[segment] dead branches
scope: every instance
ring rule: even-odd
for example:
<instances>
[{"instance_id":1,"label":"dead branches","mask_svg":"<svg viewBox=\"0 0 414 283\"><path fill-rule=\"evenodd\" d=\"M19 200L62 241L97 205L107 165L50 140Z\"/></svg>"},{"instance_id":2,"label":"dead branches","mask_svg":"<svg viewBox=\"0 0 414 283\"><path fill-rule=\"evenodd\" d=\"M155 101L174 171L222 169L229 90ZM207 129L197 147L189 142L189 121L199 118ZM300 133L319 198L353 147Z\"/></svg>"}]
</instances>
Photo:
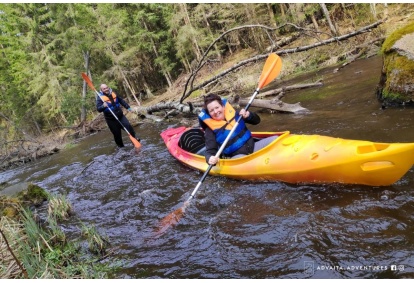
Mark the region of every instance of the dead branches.
<instances>
[{"instance_id":1,"label":"dead branches","mask_svg":"<svg viewBox=\"0 0 414 283\"><path fill-rule=\"evenodd\" d=\"M314 83L304 84L300 84L279 88L275 89L259 94L256 99L252 102L251 106L261 108L267 109L275 111L295 113L309 111L301 106L300 107L300 103L290 104L281 101L281 99L285 94L286 92L291 91L303 89L313 87L318 87L323 85L322 81L318 79L318 81ZM235 100L239 105L241 107L245 107L248 103L249 99L242 99L236 98ZM259 98L267 97L270 96L277 96L274 98L269 100L261 99Z\"/></svg>"},{"instance_id":2,"label":"dead branches","mask_svg":"<svg viewBox=\"0 0 414 283\"><path fill-rule=\"evenodd\" d=\"M186 83L182 97L180 99L180 104L195 91L205 87L223 77L229 73L238 69L252 62L256 62L264 59L268 57L268 54L257 55L251 58L242 61L230 68L196 86L193 86L195 78L199 70L205 65L206 61L204 61L209 51L217 41L227 34L233 31L244 28L260 28L271 31L281 28L273 28L261 25L248 25L235 28L227 31L219 36L207 49L195 70L189 77ZM310 45L303 46L275 51L275 53L281 56L287 54L301 52L325 45L346 40L357 35L367 32L383 23L385 21L381 20L355 31L341 36L330 38L326 40L320 40L318 37L318 42ZM304 29L295 25L291 24L290 25L303 32L312 32L316 34L319 32ZM278 46L273 43L271 49ZM292 39L286 41L292 43ZM187 91L188 85L191 88ZM295 40L298 37L294 37Z\"/></svg>"},{"instance_id":3,"label":"dead branches","mask_svg":"<svg viewBox=\"0 0 414 283\"><path fill-rule=\"evenodd\" d=\"M24 164L35 160L40 157L53 154L59 151L60 149L57 144L43 143L39 141L17 140L16 140L3 143L2 146L10 143L19 143L10 150L4 150L0 152L0 171L4 169L8 169L12 167Z\"/></svg>"},{"instance_id":4,"label":"dead branches","mask_svg":"<svg viewBox=\"0 0 414 283\"><path fill-rule=\"evenodd\" d=\"M275 99L269 100L260 99L256 99L251 103L251 107L255 107L267 109L276 111L293 113L306 112L309 110L307 109L302 107L299 102L294 104L289 104L282 101L276 98ZM238 104L242 107L247 105L249 100L250 99L241 99Z\"/></svg>"},{"instance_id":5,"label":"dead branches","mask_svg":"<svg viewBox=\"0 0 414 283\"><path fill-rule=\"evenodd\" d=\"M279 99L283 96L285 92L291 91L308 88L313 87L318 87L323 85L322 80L318 80L318 81L314 83L304 84L298 84L290 86L275 89L265 92L261 93L257 95L257 98L260 98L270 96L278 95L277 99L278 98Z\"/></svg>"},{"instance_id":6,"label":"dead branches","mask_svg":"<svg viewBox=\"0 0 414 283\"><path fill-rule=\"evenodd\" d=\"M308 110L300 106L299 103L293 104L284 103L280 99L284 96L286 92L315 87L319 87L323 85L322 81L318 80L317 82L305 84L298 84L271 90L257 95L257 97L250 106L284 112L296 113L306 111ZM173 113L176 114L177 112L184 113L188 113L198 115L198 114L203 106L203 102L188 102L186 105L178 102L167 102L161 103L145 108L146 107L137 107L133 110L141 113L145 111L150 115L142 114L146 117L155 121L160 121ZM236 106L243 107L248 104L249 99L242 99L237 96L230 102ZM160 112L162 111L167 112L162 119L152 115L155 112ZM270 100L260 99L261 98L275 96L274 98Z\"/></svg>"},{"instance_id":7,"label":"dead branches","mask_svg":"<svg viewBox=\"0 0 414 283\"><path fill-rule=\"evenodd\" d=\"M198 114L200 110L200 108L195 108L191 103L185 104L184 104L177 102L168 102L164 103L159 103L153 106L146 108L147 113L151 114L158 111L175 109L183 113L189 113Z\"/></svg>"}]
</instances>

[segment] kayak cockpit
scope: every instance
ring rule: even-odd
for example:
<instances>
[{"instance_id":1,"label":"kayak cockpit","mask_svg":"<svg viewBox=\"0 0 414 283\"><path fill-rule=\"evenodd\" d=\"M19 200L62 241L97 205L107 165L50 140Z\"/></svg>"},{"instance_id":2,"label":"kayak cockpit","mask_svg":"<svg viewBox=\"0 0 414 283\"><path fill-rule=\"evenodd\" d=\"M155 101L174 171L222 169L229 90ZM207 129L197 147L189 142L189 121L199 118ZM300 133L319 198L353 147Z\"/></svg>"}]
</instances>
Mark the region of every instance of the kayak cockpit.
<instances>
[{"instance_id":1,"label":"kayak cockpit","mask_svg":"<svg viewBox=\"0 0 414 283\"><path fill-rule=\"evenodd\" d=\"M204 131L199 128L190 128L181 134L180 138L178 142L178 146L182 149L190 153L203 156L205 153L206 148L205 145ZM289 134L289 132L252 132L252 136L254 139L255 143L263 139L273 136L278 137L274 140L277 140L283 135ZM275 141L272 141L267 147L271 145ZM257 150L260 151L264 149L264 148ZM242 156L238 158L245 157Z\"/></svg>"}]
</instances>

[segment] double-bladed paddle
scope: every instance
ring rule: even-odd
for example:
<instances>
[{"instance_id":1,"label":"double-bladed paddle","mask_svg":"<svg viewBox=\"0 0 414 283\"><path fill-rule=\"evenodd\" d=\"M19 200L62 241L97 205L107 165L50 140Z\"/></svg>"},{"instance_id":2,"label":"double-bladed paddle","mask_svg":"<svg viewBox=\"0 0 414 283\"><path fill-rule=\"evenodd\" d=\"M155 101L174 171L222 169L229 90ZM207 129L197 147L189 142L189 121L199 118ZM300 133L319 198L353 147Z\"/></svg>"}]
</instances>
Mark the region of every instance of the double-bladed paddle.
<instances>
[{"instance_id":1,"label":"double-bladed paddle","mask_svg":"<svg viewBox=\"0 0 414 283\"><path fill-rule=\"evenodd\" d=\"M280 57L274 53L271 53L268 57L263 68L262 73L259 80L258 86L245 108L246 112L261 89L268 84L278 76L280 72L282 67L282 63ZM204 173L202 177L186 202L184 202L184 205L168 215L162 219L160 227L158 233L164 232L168 227L177 223L185 212L185 208L189 205L190 201L194 196L209 173L213 166L214 165L209 165L207 169ZM237 127L239 123L242 118L240 115L235 124L225 140L219 149L215 156L219 157L226 146L229 140Z\"/></svg>"},{"instance_id":2,"label":"double-bladed paddle","mask_svg":"<svg viewBox=\"0 0 414 283\"><path fill-rule=\"evenodd\" d=\"M124 125L121 122L115 114L111 109L109 106L108 108L117 121L118 121L125 131L128 134L131 141L134 145L136 149L140 149L141 147L141 145L139 141L131 135ZM105 102L101 96L101 95L95 88L92 82L86 73L81 73L82 77L88 85L99 97L103 102Z\"/></svg>"}]
</instances>

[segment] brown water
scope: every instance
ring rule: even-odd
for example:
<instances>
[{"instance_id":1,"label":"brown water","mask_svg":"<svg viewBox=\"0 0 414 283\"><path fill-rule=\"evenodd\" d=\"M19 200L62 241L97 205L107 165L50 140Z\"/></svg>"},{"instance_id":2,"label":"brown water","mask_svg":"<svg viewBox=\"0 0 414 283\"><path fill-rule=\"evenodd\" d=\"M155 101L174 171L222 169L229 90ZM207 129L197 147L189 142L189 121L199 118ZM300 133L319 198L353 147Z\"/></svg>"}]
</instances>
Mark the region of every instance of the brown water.
<instances>
[{"instance_id":1,"label":"brown water","mask_svg":"<svg viewBox=\"0 0 414 283\"><path fill-rule=\"evenodd\" d=\"M164 128L180 125L163 122L153 125L142 125L135 128L142 138L143 148L137 155L130 144L125 150L116 151L109 130L83 140L75 147L23 167L0 173L0 180L12 186L25 182L34 182L53 193L66 194L79 220L86 224L95 225L100 233L108 236L116 252L108 259L122 261L122 269L113 277L120 278L414 278L414 173L412 169L396 184L386 187L375 187L352 185L294 185L277 182L269 183L256 183L209 176L204 182L179 223L159 237L154 237L154 230L161 219L183 205L201 177L200 173L183 166L170 156L159 135ZM386 142L414 142L414 109L382 109L375 96L381 65L380 57L357 61L335 73L328 69L294 79L297 84L323 78L325 86L286 94L284 101L294 103L299 102L311 112L303 114L261 113L262 123L251 130L277 131L286 130L299 134L320 134L338 137ZM76 234L80 230L76 219L62 227L66 232ZM292 84L278 79L271 87Z\"/></svg>"}]
</instances>

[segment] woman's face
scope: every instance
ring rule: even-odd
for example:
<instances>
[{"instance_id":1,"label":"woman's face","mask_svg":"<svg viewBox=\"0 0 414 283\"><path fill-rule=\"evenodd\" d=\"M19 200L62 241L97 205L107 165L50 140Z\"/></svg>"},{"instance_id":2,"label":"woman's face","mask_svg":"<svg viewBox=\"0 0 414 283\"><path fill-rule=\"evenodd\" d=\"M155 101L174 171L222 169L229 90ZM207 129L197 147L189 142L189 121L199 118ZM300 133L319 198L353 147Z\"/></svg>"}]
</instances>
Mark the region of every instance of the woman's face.
<instances>
[{"instance_id":1,"label":"woman's face","mask_svg":"<svg viewBox=\"0 0 414 283\"><path fill-rule=\"evenodd\" d=\"M207 105L207 110L209 114L214 120L219 120L217 121L224 120L225 120L224 111L224 106L221 105L218 101L214 100Z\"/></svg>"}]
</instances>

